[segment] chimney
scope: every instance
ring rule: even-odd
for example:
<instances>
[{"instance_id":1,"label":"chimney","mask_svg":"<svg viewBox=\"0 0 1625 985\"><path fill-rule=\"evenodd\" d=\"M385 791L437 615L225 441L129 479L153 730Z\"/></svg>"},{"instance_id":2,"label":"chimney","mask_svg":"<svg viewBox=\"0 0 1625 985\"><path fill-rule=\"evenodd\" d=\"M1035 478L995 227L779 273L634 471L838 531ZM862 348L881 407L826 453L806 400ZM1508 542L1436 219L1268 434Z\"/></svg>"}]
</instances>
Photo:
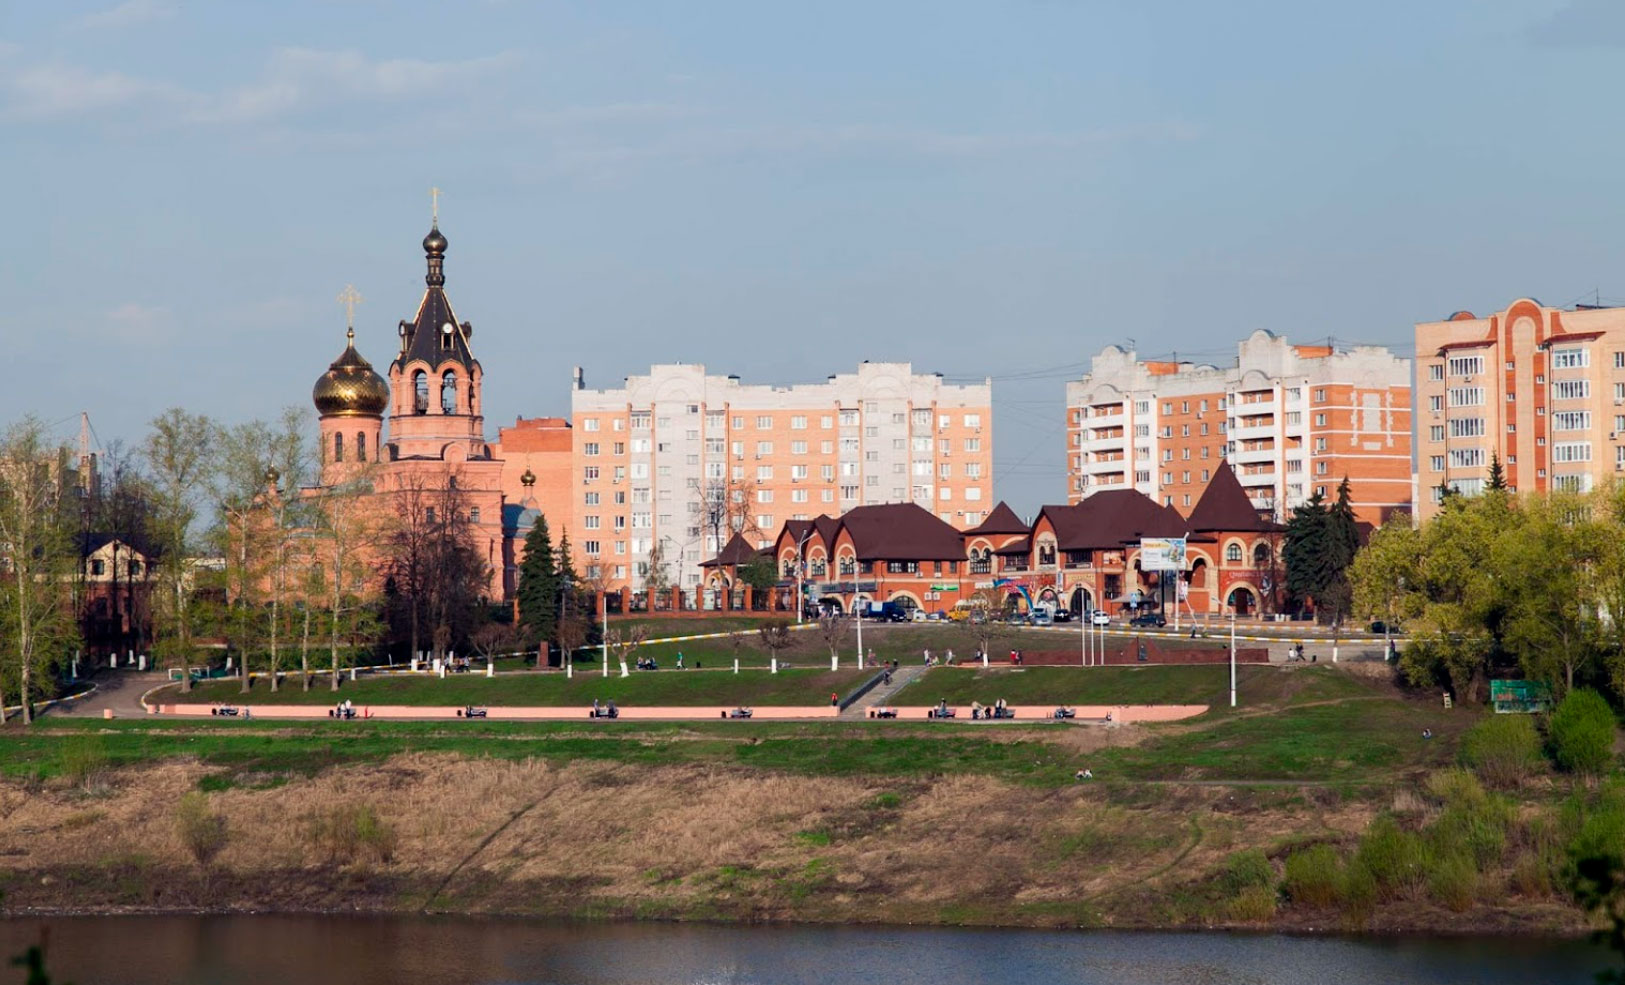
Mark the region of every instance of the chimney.
<instances>
[{"instance_id":1,"label":"chimney","mask_svg":"<svg viewBox=\"0 0 1625 985\"><path fill-rule=\"evenodd\" d=\"M582 367L574 366L572 372L572 377L573 389L578 390L584 389L584 373Z\"/></svg>"}]
</instances>

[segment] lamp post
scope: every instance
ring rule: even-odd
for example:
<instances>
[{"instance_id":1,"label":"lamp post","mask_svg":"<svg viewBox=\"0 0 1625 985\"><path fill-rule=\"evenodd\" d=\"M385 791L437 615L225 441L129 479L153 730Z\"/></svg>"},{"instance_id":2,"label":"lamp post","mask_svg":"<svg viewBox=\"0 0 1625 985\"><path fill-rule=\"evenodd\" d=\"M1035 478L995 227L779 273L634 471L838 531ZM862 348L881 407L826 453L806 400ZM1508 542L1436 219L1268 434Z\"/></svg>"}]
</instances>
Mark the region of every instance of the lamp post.
<instances>
[{"instance_id":1,"label":"lamp post","mask_svg":"<svg viewBox=\"0 0 1625 985\"><path fill-rule=\"evenodd\" d=\"M809 527L808 531L797 543L795 556L797 593L796 597L797 617L798 625L803 623L805 606L804 587L804 581L806 565L805 556L805 545L816 531L814 527Z\"/></svg>"},{"instance_id":2,"label":"lamp post","mask_svg":"<svg viewBox=\"0 0 1625 985\"><path fill-rule=\"evenodd\" d=\"M1235 623L1235 612L1232 606L1230 624L1230 707L1236 707L1237 699L1236 670L1236 646Z\"/></svg>"}]
</instances>

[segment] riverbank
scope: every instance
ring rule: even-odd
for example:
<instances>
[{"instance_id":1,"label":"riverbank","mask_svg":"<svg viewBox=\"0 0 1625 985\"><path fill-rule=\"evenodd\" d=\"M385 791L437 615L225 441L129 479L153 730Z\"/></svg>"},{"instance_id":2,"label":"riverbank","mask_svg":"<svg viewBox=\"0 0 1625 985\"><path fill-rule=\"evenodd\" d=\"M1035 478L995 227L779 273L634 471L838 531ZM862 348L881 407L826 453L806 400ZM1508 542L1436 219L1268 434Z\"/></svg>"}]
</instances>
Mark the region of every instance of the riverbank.
<instances>
[{"instance_id":1,"label":"riverbank","mask_svg":"<svg viewBox=\"0 0 1625 985\"><path fill-rule=\"evenodd\" d=\"M1457 737L1477 716L1443 711L1341 670L1259 668L1247 681L1249 704L1180 724L1122 727L1027 723L983 727L918 722L653 724L76 722L0 732L0 881L6 913L250 912L422 912L628 919L1058 927L1202 928L1575 935L1587 927L1560 889L1566 817L1583 815L1560 779L1543 775L1514 799L1488 794L1452 766ZM1464 823L1478 852L1464 882L1446 848ZM217 852L196 849L222 818Z\"/></svg>"}]
</instances>

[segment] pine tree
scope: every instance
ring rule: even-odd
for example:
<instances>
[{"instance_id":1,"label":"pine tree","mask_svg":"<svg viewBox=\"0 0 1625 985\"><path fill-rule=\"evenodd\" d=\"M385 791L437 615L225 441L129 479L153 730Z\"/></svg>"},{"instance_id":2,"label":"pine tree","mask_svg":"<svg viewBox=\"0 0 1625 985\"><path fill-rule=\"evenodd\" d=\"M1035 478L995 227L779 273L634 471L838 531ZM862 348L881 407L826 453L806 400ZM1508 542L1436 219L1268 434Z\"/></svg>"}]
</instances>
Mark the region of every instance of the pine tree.
<instances>
[{"instance_id":1,"label":"pine tree","mask_svg":"<svg viewBox=\"0 0 1625 985\"><path fill-rule=\"evenodd\" d=\"M1508 490L1503 467L1497 453L1492 452L1491 462L1489 468L1487 484L1487 490L1502 492Z\"/></svg>"},{"instance_id":2,"label":"pine tree","mask_svg":"<svg viewBox=\"0 0 1625 985\"><path fill-rule=\"evenodd\" d=\"M517 593L521 623L529 641L538 643L552 640L555 634L559 599L559 573L546 518L539 515L526 538L523 558L520 565Z\"/></svg>"}]
</instances>

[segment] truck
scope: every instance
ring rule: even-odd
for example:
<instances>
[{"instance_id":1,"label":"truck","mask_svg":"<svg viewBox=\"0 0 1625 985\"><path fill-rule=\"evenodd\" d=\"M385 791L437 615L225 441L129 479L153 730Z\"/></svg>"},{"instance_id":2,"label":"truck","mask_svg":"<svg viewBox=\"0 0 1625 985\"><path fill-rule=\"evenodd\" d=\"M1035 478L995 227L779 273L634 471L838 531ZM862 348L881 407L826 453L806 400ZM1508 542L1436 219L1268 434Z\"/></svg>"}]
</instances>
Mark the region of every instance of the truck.
<instances>
[{"instance_id":1,"label":"truck","mask_svg":"<svg viewBox=\"0 0 1625 985\"><path fill-rule=\"evenodd\" d=\"M871 602L866 603L862 613L865 618L886 622L909 622L911 615L908 609L894 602Z\"/></svg>"}]
</instances>

